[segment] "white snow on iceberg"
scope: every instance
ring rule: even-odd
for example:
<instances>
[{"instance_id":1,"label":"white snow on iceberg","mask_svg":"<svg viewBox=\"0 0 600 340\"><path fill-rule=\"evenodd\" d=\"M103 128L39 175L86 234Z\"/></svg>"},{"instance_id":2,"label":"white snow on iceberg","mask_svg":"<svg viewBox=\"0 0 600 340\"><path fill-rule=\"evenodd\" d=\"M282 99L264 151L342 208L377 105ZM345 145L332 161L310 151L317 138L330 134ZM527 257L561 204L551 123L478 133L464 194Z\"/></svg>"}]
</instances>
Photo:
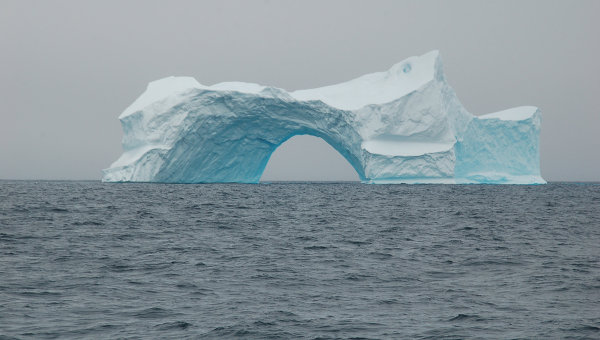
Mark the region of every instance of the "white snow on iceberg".
<instances>
[{"instance_id":1,"label":"white snow on iceberg","mask_svg":"<svg viewBox=\"0 0 600 340\"><path fill-rule=\"evenodd\" d=\"M277 147L293 136L307 134L322 138L347 159L364 183L499 183L532 184L546 183L539 174L539 136L541 115L537 107L525 106L477 117L466 111L445 79L439 52L433 51L422 56L409 58L391 67L388 71L369 74L343 83L314 89L289 92L282 89L249 83L229 82L206 86L189 77L170 77L151 82L145 92L119 116L124 134L122 156L104 171L103 182L127 182L131 181L183 183L230 182L257 183L271 155Z\"/></svg>"}]
</instances>

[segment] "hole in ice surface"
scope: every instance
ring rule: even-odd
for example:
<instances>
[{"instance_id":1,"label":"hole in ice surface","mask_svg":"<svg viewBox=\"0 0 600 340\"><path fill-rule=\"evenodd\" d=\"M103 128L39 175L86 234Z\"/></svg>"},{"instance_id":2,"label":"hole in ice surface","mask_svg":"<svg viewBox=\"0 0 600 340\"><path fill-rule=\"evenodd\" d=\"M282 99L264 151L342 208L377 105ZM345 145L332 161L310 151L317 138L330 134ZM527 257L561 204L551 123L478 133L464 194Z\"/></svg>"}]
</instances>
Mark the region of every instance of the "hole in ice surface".
<instances>
[{"instance_id":1,"label":"hole in ice surface","mask_svg":"<svg viewBox=\"0 0 600 340\"><path fill-rule=\"evenodd\" d=\"M355 170L343 156L323 139L309 135L298 135L291 138L278 147L273 153L261 177L261 181L358 181L359 177Z\"/></svg>"},{"instance_id":2,"label":"hole in ice surface","mask_svg":"<svg viewBox=\"0 0 600 340\"><path fill-rule=\"evenodd\" d=\"M404 73L406 73L410 72L412 68L410 64L411 63L408 63L404 65L402 70L403 70Z\"/></svg>"}]
</instances>

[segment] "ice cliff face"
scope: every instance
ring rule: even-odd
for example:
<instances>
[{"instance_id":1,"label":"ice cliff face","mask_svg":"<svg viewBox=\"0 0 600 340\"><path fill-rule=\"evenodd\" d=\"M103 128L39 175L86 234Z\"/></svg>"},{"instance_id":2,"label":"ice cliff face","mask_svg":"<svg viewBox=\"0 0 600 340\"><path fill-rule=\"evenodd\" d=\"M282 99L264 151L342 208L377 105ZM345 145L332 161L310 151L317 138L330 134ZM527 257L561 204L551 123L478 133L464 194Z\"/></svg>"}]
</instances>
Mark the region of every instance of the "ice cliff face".
<instances>
[{"instance_id":1,"label":"ice cliff face","mask_svg":"<svg viewBox=\"0 0 600 340\"><path fill-rule=\"evenodd\" d=\"M187 183L220 182L257 183L271 155L279 145L295 135L307 134L320 137L331 145L350 162L364 183L545 183L539 173L539 135L541 115L536 107L521 107L477 117L467 112L445 80L438 51L433 51L419 57L411 57L395 65L386 72L373 73L340 84L314 89L289 92L281 89L246 83L228 82L206 87L190 77L170 77L150 83L146 91L120 115L123 132L123 155L104 172L103 181L112 182L134 181Z\"/></svg>"}]
</instances>

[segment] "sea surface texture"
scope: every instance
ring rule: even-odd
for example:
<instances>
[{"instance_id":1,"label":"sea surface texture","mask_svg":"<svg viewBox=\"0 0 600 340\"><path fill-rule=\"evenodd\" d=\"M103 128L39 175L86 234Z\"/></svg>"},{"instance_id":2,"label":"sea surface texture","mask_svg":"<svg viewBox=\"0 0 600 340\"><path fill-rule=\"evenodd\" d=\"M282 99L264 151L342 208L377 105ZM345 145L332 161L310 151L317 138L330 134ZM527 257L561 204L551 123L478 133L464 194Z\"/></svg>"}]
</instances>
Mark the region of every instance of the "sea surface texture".
<instances>
[{"instance_id":1,"label":"sea surface texture","mask_svg":"<svg viewBox=\"0 0 600 340\"><path fill-rule=\"evenodd\" d=\"M58 182L0 181L0 339L107 339L111 338L204 339L600 339L600 185L555 183L537 186L469 185L364 185L356 183L279 183L252 185L220 184L202 185L112 184L96 182Z\"/></svg>"}]
</instances>

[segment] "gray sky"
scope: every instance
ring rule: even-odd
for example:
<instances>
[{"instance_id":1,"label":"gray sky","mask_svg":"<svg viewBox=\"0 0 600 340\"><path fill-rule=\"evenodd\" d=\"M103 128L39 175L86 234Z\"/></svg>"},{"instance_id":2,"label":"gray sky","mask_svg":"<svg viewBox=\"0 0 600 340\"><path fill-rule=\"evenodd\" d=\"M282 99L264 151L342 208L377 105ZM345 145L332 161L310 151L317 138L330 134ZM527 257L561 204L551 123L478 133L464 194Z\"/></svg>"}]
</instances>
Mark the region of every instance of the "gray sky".
<instances>
[{"instance_id":1,"label":"gray sky","mask_svg":"<svg viewBox=\"0 0 600 340\"><path fill-rule=\"evenodd\" d=\"M541 161L542 175L548 180L600 180L600 116L598 101L600 94L600 25L597 17L600 12L600 1L211 1L4 1L0 1L0 179L101 179L101 169L108 167L121 153L121 130L117 116L142 93L149 81L172 75L188 75L207 85L223 81L239 80L275 86L290 90L316 87L344 81L366 73L384 70L402 59L436 49L440 50L448 80L467 109L474 114L488 113L520 105L535 105L542 109ZM356 179L349 165L326 144L311 137L294 137L275 152L263 179Z\"/></svg>"}]
</instances>

